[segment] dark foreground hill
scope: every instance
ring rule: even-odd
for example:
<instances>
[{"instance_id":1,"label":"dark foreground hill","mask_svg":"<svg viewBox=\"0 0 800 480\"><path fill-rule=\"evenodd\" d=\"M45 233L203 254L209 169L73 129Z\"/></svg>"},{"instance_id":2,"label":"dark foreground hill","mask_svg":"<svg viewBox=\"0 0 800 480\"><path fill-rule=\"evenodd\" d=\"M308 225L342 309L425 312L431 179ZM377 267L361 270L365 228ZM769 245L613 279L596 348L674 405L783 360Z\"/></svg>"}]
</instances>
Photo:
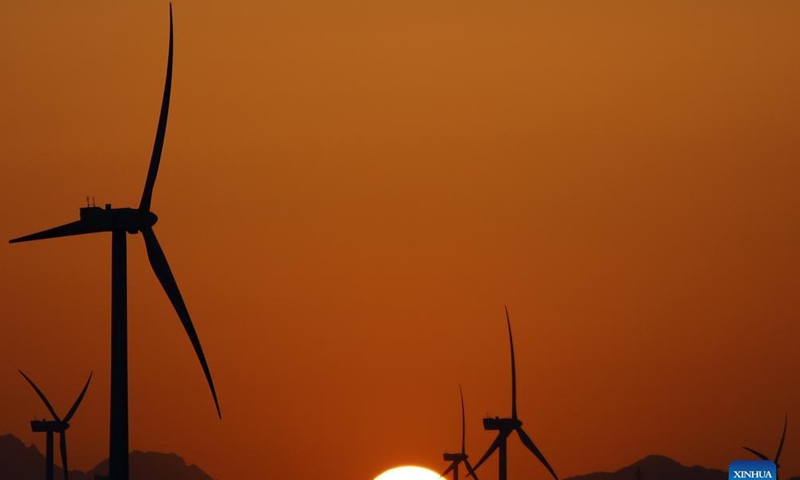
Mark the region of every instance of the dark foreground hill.
<instances>
[{"instance_id":1,"label":"dark foreground hill","mask_svg":"<svg viewBox=\"0 0 800 480\"><path fill-rule=\"evenodd\" d=\"M614 472L601 472L571 477L564 480L637 480L637 469L640 473L642 480L728 480L728 472L696 466L690 467L684 466L670 458L658 455L651 455L628 466Z\"/></svg>"},{"instance_id":2,"label":"dark foreground hill","mask_svg":"<svg viewBox=\"0 0 800 480\"><path fill-rule=\"evenodd\" d=\"M563 480L638 480L637 469L640 473L642 480L727 480L729 474L725 471L697 466L687 467L667 457L658 455L651 455L628 466L614 472L599 472L571 477ZM787 480L800 480L800 477L792 477Z\"/></svg>"},{"instance_id":3,"label":"dark foreground hill","mask_svg":"<svg viewBox=\"0 0 800 480\"><path fill-rule=\"evenodd\" d=\"M174 454L135 451L130 453L130 480L214 480L195 465L188 466L182 458ZM10 434L0 436L0 480L43 480L45 469L45 459L35 446L26 446L17 438ZM108 475L108 460L105 460L89 471L85 472L70 469L70 480L94 480L96 475ZM56 464L54 477L58 480L63 478L62 470ZM58 459L58 448L56 452Z\"/></svg>"}]
</instances>

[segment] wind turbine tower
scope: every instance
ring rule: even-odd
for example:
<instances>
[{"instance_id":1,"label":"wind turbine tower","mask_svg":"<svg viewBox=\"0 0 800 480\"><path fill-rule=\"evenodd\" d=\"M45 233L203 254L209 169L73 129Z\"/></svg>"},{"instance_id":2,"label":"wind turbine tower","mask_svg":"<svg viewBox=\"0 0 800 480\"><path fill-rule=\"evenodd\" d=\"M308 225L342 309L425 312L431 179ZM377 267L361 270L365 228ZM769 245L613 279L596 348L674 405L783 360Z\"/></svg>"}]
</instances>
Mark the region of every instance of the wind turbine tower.
<instances>
[{"instance_id":1,"label":"wind turbine tower","mask_svg":"<svg viewBox=\"0 0 800 480\"><path fill-rule=\"evenodd\" d=\"M221 411L211 374L198 336L175 279L153 229L158 217L151 210L151 203L165 138L171 92L173 53L173 29L172 8L170 4L170 33L165 85L154 146L141 199L138 208L113 208L107 203L104 208L94 206L80 207L80 220L33 234L11 240L12 243L102 232L110 232L112 237L111 322L111 372L109 466L109 480L129 480L128 451L128 383L127 318L127 235L142 233L149 261L154 272L166 293L184 328L200 363L211 392L218 416L221 418Z\"/></svg>"},{"instance_id":2,"label":"wind turbine tower","mask_svg":"<svg viewBox=\"0 0 800 480\"><path fill-rule=\"evenodd\" d=\"M68 465L66 431L70 426L69 422L75 414L85 395L92 377L91 372L87 381L79 395L66 415L63 419L58 415L45 395L31 379L24 373L20 370L19 372L31 386L45 405L52 416L53 420L35 420L31 421L31 427L33 432L38 433L46 433L46 459L45 480L53 480L54 476L54 454L53 450L54 442L54 436L57 432L60 438L59 440L62 465L64 480L69 480L69 469Z\"/></svg>"},{"instance_id":3,"label":"wind turbine tower","mask_svg":"<svg viewBox=\"0 0 800 480\"><path fill-rule=\"evenodd\" d=\"M475 471L497 450L499 454L499 480L507 480L507 440L511 433L516 432L525 447L532 452L550 473L555 480L559 480L557 475L544 456L528 435L522 428L523 423L518 417L516 399L516 372L513 339L509 315L506 307L505 312L507 321L511 358L511 387L512 405L510 418L504 418L496 417L483 419L484 430L498 432L496 439L475 466Z\"/></svg>"},{"instance_id":4,"label":"wind turbine tower","mask_svg":"<svg viewBox=\"0 0 800 480\"><path fill-rule=\"evenodd\" d=\"M453 480L458 480L459 476L459 466L462 462L468 471L469 475L475 478L475 480L479 480L473 468L469 462L465 449L465 410L464 405L463 392L459 384L460 397L461 399L461 416L462 424L461 449L460 453L443 453L443 459L451 463L448 467L440 476L443 477L451 471L453 472Z\"/></svg>"}]
</instances>

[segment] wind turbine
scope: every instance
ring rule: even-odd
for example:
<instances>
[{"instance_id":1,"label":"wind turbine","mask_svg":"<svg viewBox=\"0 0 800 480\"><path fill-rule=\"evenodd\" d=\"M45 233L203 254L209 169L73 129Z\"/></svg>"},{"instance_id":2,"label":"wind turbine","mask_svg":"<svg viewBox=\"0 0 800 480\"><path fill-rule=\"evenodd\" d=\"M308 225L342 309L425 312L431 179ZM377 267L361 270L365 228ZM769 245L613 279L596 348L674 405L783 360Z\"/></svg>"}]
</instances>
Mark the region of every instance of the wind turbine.
<instances>
[{"instance_id":1,"label":"wind turbine","mask_svg":"<svg viewBox=\"0 0 800 480\"><path fill-rule=\"evenodd\" d=\"M80 220L37 233L11 240L13 243L101 232L112 232L111 366L110 437L109 469L111 480L128 480L128 393L127 338L127 255L126 234L142 233L150 264L182 323L202 367L220 419L221 413L212 377L199 340L188 311L166 258L153 230L158 218L151 210L151 201L163 147L168 115L171 87L173 55L173 34L172 7L170 3L170 36L166 78L156 136L142 197L138 208L111 208L110 203L103 207L89 206L80 209Z\"/></svg>"},{"instance_id":2,"label":"wind turbine","mask_svg":"<svg viewBox=\"0 0 800 480\"><path fill-rule=\"evenodd\" d=\"M461 418L462 420L461 453L444 453L442 458L446 461L451 461L450 466L439 476L443 477L451 471L453 472L453 480L458 480L459 464L464 463L469 474L477 480L479 480L473 468L468 460L468 456L465 451L465 414L463 392L459 384L459 388L461 400Z\"/></svg>"},{"instance_id":3,"label":"wind turbine","mask_svg":"<svg viewBox=\"0 0 800 480\"><path fill-rule=\"evenodd\" d=\"M19 372L32 387L43 402L53 418L53 420L35 420L31 421L31 427L33 432L44 432L47 434L46 441L46 467L45 476L46 480L53 480L54 476L54 460L53 449L54 433L59 433L60 437L60 449L63 473L65 480L69 480L69 472L67 454L67 450L66 431L70 426L69 422L76 412L87 390L92 377L91 373L81 392L64 418L60 418L44 394L31 379L20 370Z\"/></svg>"},{"instance_id":4,"label":"wind turbine","mask_svg":"<svg viewBox=\"0 0 800 480\"><path fill-rule=\"evenodd\" d=\"M499 431L496 439L475 466L476 471L493 452L499 449L499 480L507 480L507 440L511 433L516 432L523 444L534 454L550 473L554 479L558 480L558 477L544 456L522 428L522 421L518 419L516 404L516 375L513 339L508 311L506 306L505 311L509 336L511 360L512 394L512 409L511 418L483 418L484 430Z\"/></svg>"},{"instance_id":5,"label":"wind turbine","mask_svg":"<svg viewBox=\"0 0 800 480\"><path fill-rule=\"evenodd\" d=\"M776 480L778 479L779 475L779 469L780 467L779 460L784 444L786 434L788 419L788 414L785 414L785 418L782 436L780 442L776 455L775 454L774 462L776 466ZM760 459L765 460L770 460L767 456L755 450L748 447L741 447L750 452Z\"/></svg>"}]
</instances>

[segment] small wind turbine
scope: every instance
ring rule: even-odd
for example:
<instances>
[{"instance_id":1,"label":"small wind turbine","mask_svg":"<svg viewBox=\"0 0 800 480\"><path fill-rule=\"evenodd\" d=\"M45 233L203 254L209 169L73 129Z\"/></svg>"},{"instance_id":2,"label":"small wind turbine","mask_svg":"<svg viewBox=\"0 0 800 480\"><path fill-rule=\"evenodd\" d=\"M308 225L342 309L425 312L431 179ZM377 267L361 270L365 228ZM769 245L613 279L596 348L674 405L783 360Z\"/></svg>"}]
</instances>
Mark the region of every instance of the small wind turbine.
<instances>
[{"instance_id":1,"label":"small wind turbine","mask_svg":"<svg viewBox=\"0 0 800 480\"><path fill-rule=\"evenodd\" d=\"M443 456L444 460L451 462L450 466L439 476L443 477L451 471L453 472L453 480L458 480L459 464L463 463L471 476L478 480L478 478L473 468L468 460L468 456L465 451L465 414L463 392L460 385L459 386L461 401L462 436L461 449L461 453L444 453Z\"/></svg>"},{"instance_id":2,"label":"small wind turbine","mask_svg":"<svg viewBox=\"0 0 800 480\"><path fill-rule=\"evenodd\" d=\"M19 372L32 387L43 402L53 418L53 420L35 420L31 421L31 427L33 432L44 432L47 434L46 441L46 467L45 476L46 480L53 480L54 476L54 459L53 450L54 434L59 432L60 438L60 449L63 473L65 480L69 480L69 471L67 453L66 431L70 426L69 422L76 412L87 390L92 377L91 372L84 387L74 403L64 418L60 418L44 394L31 379L20 370Z\"/></svg>"},{"instance_id":3,"label":"small wind turbine","mask_svg":"<svg viewBox=\"0 0 800 480\"><path fill-rule=\"evenodd\" d=\"M89 206L80 209L80 219L75 222L11 240L10 243L14 243L101 232L112 232L111 323L111 377L109 471L111 480L128 480L129 473L128 456L128 386L127 339L127 234L142 233L149 261L153 270L177 313L197 356L212 394L217 413L221 419L220 407L210 371L199 339L175 279L153 229L158 218L151 210L151 201L165 138L171 90L173 54L173 32L172 7L170 3L170 33L168 58L165 84L156 136L142 197L138 208L111 208L110 203L103 207Z\"/></svg>"},{"instance_id":4,"label":"small wind turbine","mask_svg":"<svg viewBox=\"0 0 800 480\"><path fill-rule=\"evenodd\" d=\"M788 414L785 414L785 418L782 436L780 442L777 452L773 461L776 466L776 480L778 479L779 475L779 469L780 467L779 460L784 444L786 434L788 419ZM750 452L760 459L765 460L770 460L767 456L755 450L748 447L741 447Z\"/></svg>"},{"instance_id":5,"label":"small wind turbine","mask_svg":"<svg viewBox=\"0 0 800 480\"><path fill-rule=\"evenodd\" d=\"M558 480L558 477L544 456L522 428L522 421L518 419L516 404L516 373L513 340L508 310L505 308L509 337L511 357L512 399L512 409L511 418L483 418L484 430L499 431L496 439L475 466L476 471L495 450L499 450L499 480L507 480L507 440L511 433L516 432L523 444L534 454L550 473L554 479Z\"/></svg>"}]
</instances>

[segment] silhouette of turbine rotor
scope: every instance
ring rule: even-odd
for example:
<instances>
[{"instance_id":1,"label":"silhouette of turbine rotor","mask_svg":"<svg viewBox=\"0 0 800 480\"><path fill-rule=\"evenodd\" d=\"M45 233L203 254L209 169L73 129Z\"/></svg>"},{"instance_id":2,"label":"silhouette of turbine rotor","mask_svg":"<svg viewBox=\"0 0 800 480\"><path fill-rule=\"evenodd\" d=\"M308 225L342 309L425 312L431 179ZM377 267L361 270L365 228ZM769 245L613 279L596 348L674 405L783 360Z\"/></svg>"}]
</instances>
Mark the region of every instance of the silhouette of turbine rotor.
<instances>
[{"instance_id":1,"label":"silhouette of turbine rotor","mask_svg":"<svg viewBox=\"0 0 800 480\"><path fill-rule=\"evenodd\" d=\"M128 417L127 318L127 234L142 233L149 262L158 280L170 301L187 335L201 366L212 396L217 414L221 419L221 411L211 373L196 330L163 250L153 228L159 218L151 210L152 198L160 163L166 131L170 101L173 64L173 28L172 7L170 3L170 31L168 57L165 83L155 140L144 187L138 208L112 208L109 203L103 208L91 205L80 209L80 220L12 240L9 243L16 243L69 236L103 232L112 232L112 273L111 417L109 466L111 480L128 480Z\"/></svg>"},{"instance_id":2,"label":"silhouette of turbine rotor","mask_svg":"<svg viewBox=\"0 0 800 480\"><path fill-rule=\"evenodd\" d=\"M452 471L453 473L453 480L458 480L459 476L459 471L458 467L462 462L465 466L469 475L479 480L473 468L468 459L465 448L465 413L463 391L459 384L460 397L461 399L461 422L462 426L461 445L461 449L460 453L443 453L443 459L452 463L448 467L440 476L443 477Z\"/></svg>"},{"instance_id":3,"label":"silhouette of turbine rotor","mask_svg":"<svg viewBox=\"0 0 800 480\"><path fill-rule=\"evenodd\" d=\"M92 378L91 372L83 388L67 414L63 419L59 416L45 395L39 388L23 371L19 370L19 372L34 390L52 416L52 420L35 420L31 421L31 427L33 432L44 432L47 434L46 447L46 463L45 476L46 480L53 480L54 472L53 437L55 432L59 434L59 438L60 452L64 476L64 480L69 480L69 474L66 431L70 426L69 422L73 418L85 395Z\"/></svg>"},{"instance_id":4,"label":"silhouette of turbine rotor","mask_svg":"<svg viewBox=\"0 0 800 480\"><path fill-rule=\"evenodd\" d=\"M507 480L507 440L512 433L516 432L522 443L540 462L545 467L555 480L559 480L554 470L530 437L522 428L523 423L518 417L516 399L516 372L513 339L509 315L506 307L505 309L509 338L511 359L512 401L510 418L483 418L484 430L498 431L497 437L474 467L475 471L497 450L499 454L499 480Z\"/></svg>"},{"instance_id":5,"label":"silhouette of turbine rotor","mask_svg":"<svg viewBox=\"0 0 800 480\"><path fill-rule=\"evenodd\" d=\"M775 456L773 460L776 466L776 480L778 480L779 476L779 471L780 467L779 460L784 446L785 440L788 421L788 414L785 414L785 418L783 430L780 442ZM757 457L763 460L770 460L767 456L755 450L748 447L741 447L748 451Z\"/></svg>"}]
</instances>

